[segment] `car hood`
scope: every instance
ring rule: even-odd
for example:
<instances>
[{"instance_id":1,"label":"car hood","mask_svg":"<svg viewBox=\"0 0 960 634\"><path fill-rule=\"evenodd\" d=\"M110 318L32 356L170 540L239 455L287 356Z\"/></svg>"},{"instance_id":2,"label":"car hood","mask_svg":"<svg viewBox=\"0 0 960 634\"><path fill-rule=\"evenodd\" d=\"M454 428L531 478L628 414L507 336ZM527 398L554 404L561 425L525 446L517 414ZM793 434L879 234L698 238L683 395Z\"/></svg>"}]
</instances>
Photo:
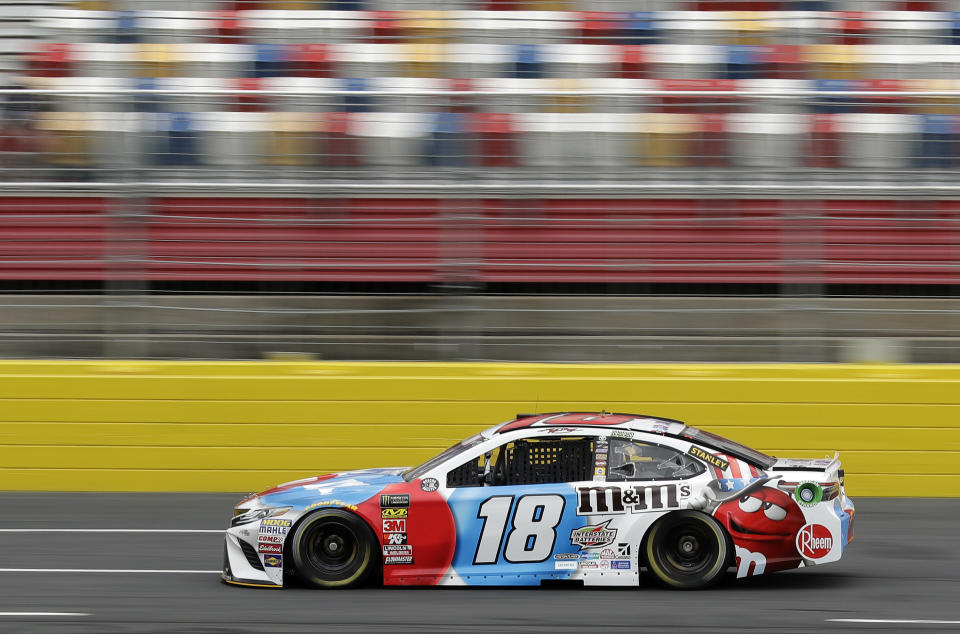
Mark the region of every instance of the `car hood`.
<instances>
[{"instance_id":1,"label":"car hood","mask_svg":"<svg viewBox=\"0 0 960 634\"><path fill-rule=\"evenodd\" d=\"M331 502L338 506L357 505L377 494L387 485L404 482L400 474L408 467L382 468L350 471L338 474L317 476L285 483L257 495L264 505L271 506L290 506L297 510L304 510L309 506L318 502Z\"/></svg>"}]
</instances>

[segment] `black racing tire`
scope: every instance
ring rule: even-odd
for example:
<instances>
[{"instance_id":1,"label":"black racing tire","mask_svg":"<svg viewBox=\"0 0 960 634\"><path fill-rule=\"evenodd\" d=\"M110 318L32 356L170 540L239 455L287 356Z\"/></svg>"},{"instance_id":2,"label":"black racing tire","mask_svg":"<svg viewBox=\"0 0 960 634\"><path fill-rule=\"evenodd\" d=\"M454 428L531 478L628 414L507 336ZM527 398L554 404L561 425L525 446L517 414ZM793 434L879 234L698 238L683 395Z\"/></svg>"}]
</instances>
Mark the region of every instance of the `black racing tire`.
<instances>
[{"instance_id":1,"label":"black racing tire","mask_svg":"<svg viewBox=\"0 0 960 634\"><path fill-rule=\"evenodd\" d=\"M673 589L690 590L704 589L719 583L728 567L732 553L731 541L723 527L710 516L698 511L683 510L670 513L659 520L648 531L642 550L649 575L662 586Z\"/></svg>"},{"instance_id":2,"label":"black racing tire","mask_svg":"<svg viewBox=\"0 0 960 634\"><path fill-rule=\"evenodd\" d=\"M309 586L327 588L346 588L362 584L376 567L378 560L375 537L367 524L355 514L337 509L323 509L308 516L298 524L291 538L289 551L296 577Z\"/></svg>"}]
</instances>

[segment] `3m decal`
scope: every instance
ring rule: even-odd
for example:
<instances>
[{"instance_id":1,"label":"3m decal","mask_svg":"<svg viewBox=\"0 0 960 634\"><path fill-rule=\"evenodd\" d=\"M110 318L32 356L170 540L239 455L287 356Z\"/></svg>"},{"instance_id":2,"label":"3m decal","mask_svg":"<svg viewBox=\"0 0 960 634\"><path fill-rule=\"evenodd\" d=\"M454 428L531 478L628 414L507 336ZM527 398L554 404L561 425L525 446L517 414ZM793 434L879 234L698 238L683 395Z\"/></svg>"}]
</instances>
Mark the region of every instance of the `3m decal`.
<instances>
[{"instance_id":1,"label":"3m decal","mask_svg":"<svg viewBox=\"0 0 960 634\"><path fill-rule=\"evenodd\" d=\"M794 492L794 497L799 504L804 507L812 507L819 503L823 497L823 490L818 483L810 481L798 484Z\"/></svg>"},{"instance_id":2,"label":"3m decal","mask_svg":"<svg viewBox=\"0 0 960 634\"><path fill-rule=\"evenodd\" d=\"M386 520L382 520L382 533L406 533L406 520L402 519L388 519Z\"/></svg>"},{"instance_id":3,"label":"3m decal","mask_svg":"<svg viewBox=\"0 0 960 634\"><path fill-rule=\"evenodd\" d=\"M398 518L408 518L408 508L381 508L381 517L385 519Z\"/></svg>"},{"instance_id":4,"label":"3m decal","mask_svg":"<svg viewBox=\"0 0 960 634\"><path fill-rule=\"evenodd\" d=\"M426 478L421 481L421 489L426 492L432 492L437 491L439 487L439 483L437 479L433 478Z\"/></svg>"},{"instance_id":5,"label":"3m decal","mask_svg":"<svg viewBox=\"0 0 960 634\"><path fill-rule=\"evenodd\" d=\"M387 544L394 545L400 545L407 544L407 533L390 533L385 536Z\"/></svg>"},{"instance_id":6,"label":"3m decal","mask_svg":"<svg viewBox=\"0 0 960 634\"><path fill-rule=\"evenodd\" d=\"M280 519L269 518L262 520L261 525L266 526L291 527L293 521L286 519Z\"/></svg>"},{"instance_id":7,"label":"3m decal","mask_svg":"<svg viewBox=\"0 0 960 634\"><path fill-rule=\"evenodd\" d=\"M827 527L820 524L807 524L801 528L796 537L796 547L801 556L807 559L814 560L825 557L833 547L833 536Z\"/></svg>"},{"instance_id":8,"label":"3m decal","mask_svg":"<svg viewBox=\"0 0 960 634\"><path fill-rule=\"evenodd\" d=\"M258 549L260 553L282 554L283 548L281 544L260 543Z\"/></svg>"},{"instance_id":9,"label":"3m decal","mask_svg":"<svg viewBox=\"0 0 960 634\"><path fill-rule=\"evenodd\" d=\"M265 557L264 558L264 564L266 567L277 568L282 567L282 555L270 555Z\"/></svg>"},{"instance_id":10,"label":"3m decal","mask_svg":"<svg viewBox=\"0 0 960 634\"><path fill-rule=\"evenodd\" d=\"M615 560L610 562L611 569L616 569L625 570L631 568L631 562L623 560Z\"/></svg>"},{"instance_id":11,"label":"3m decal","mask_svg":"<svg viewBox=\"0 0 960 634\"><path fill-rule=\"evenodd\" d=\"M384 565L408 565L413 564L414 560L412 555L386 555L383 559Z\"/></svg>"},{"instance_id":12,"label":"3m decal","mask_svg":"<svg viewBox=\"0 0 960 634\"><path fill-rule=\"evenodd\" d=\"M383 545L383 555L387 556L394 555L412 555L412 546L408 545Z\"/></svg>"},{"instance_id":13,"label":"3m decal","mask_svg":"<svg viewBox=\"0 0 960 634\"><path fill-rule=\"evenodd\" d=\"M655 510L679 508L679 498L680 488L673 483L664 485L634 486L627 488L616 486L595 486L577 487L578 502L577 515L606 514L624 514L627 508L634 513ZM689 495L689 487L684 491Z\"/></svg>"},{"instance_id":14,"label":"3m decal","mask_svg":"<svg viewBox=\"0 0 960 634\"><path fill-rule=\"evenodd\" d=\"M617 529L610 529L609 525L612 520L608 520L600 524L578 528L571 531L570 536L571 544L578 546L581 550L609 545L616 539L617 533Z\"/></svg>"},{"instance_id":15,"label":"3m decal","mask_svg":"<svg viewBox=\"0 0 960 634\"><path fill-rule=\"evenodd\" d=\"M487 499L479 506L477 517L484 521L472 563L476 565L497 563L504 540L503 557L508 563L530 563L545 561L552 553L556 538L556 529L562 518L565 501L561 494L529 495L520 497L512 514L511 529L507 534L507 525L510 518L514 496L495 496Z\"/></svg>"},{"instance_id":16,"label":"3m decal","mask_svg":"<svg viewBox=\"0 0 960 634\"><path fill-rule=\"evenodd\" d=\"M687 453L721 470L726 470L729 466L729 461L726 460L706 451L696 446L691 446Z\"/></svg>"},{"instance_id":17,"label":"3m decal","mask_svg":"<svg viewBox=\"0 0 960 634\"><path fill-rule=\"evenodd\" d=\"M384 508L396 508L409 507L410 503L410 494L382 494L380 497L380 506Z\"/></svg>"}]
</instances>

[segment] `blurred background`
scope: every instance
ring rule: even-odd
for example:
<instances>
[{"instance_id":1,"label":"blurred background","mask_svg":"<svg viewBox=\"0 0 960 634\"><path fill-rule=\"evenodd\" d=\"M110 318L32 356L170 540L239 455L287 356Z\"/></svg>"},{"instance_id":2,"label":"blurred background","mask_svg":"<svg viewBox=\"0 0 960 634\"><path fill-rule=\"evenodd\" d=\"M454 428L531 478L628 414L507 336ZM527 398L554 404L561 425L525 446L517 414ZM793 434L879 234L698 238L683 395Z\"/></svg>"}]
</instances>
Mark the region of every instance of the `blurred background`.
<instances>
[{"instance_id":1,"label":"blurred background","mask_svg":"<svg viewBox=\"0 0 960 634\"><path fill-rule=\"evenodd\" d=\"M0 3L1 126L0 133L0 357L605 361L960 361L960 1L531 0L119 1L26 1Z\"/></svg>"}]
</instances>

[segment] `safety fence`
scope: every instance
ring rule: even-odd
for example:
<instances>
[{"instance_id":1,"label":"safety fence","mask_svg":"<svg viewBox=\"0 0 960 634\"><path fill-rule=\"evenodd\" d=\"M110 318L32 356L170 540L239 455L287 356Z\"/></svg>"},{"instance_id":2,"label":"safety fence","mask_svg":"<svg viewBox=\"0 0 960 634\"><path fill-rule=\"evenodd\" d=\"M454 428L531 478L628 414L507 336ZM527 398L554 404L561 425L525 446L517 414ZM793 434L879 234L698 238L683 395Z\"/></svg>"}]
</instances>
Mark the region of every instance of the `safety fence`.
<instances>
[{"instance_id":1,"label":"safety fence","mask_svg":"<svg viewBox=\"0 0 960 634\"><path fill-rule=\"evenodd\" d=\"M857 496L960 496L959 366L892 365L559 365L526 364L280 363L41 362L11 361L0 365L0 487L10 490L189 491L246 491L317 473L378 466L400 466L418 463L466 436L522 412L604 409L677 418L783 457L821 457L839 450L850 494Z\"/></svg>"}]
</instances>

